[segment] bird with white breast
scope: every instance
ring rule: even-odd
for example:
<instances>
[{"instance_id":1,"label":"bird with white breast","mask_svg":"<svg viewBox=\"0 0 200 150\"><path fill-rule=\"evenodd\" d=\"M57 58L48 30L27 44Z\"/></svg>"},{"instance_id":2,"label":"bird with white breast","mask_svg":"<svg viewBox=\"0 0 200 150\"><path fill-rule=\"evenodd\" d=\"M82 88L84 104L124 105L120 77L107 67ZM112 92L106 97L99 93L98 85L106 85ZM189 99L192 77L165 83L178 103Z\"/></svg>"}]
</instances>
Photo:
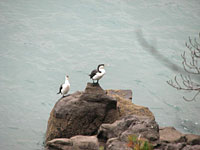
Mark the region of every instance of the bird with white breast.
<instances>
[{"instance_id":1,"label":"bird with white breast","mask_svg":"<svg viewBox=\"0 0 200 150\"><path fill-rule=\"evenodd\" d=\"M93 84L98 84L99 80L103 77L106 72L104 68L106 66L103 64L99 64L97 68L98 69L93 70L90 75L89 75L92 80L93 80ZM96 83L94 82L96 79Z\"/></svg>"},{"instance_id":2,"label":"bird with white breast","mask_svg":"<svg viewBox=\"0 0 200 150\"><path fill-rule=\"evenodd\" d=\"M59 92L56 94L62 94L64 98L65 96L69 91L70 89L69 77L67 74L65 77L65 83L60 85Z\"/></svg>"}]
</instances>

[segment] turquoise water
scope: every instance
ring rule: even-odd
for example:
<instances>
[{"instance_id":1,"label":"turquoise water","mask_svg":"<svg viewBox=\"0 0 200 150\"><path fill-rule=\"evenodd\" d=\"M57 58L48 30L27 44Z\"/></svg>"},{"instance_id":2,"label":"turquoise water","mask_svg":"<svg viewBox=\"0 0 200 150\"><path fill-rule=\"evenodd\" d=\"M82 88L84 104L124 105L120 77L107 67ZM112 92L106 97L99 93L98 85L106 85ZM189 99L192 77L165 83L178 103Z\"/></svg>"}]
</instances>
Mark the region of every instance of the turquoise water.
<instances>
[{"instance_id":1,"label":"turquoise water","mask_svg":"<svg viewBox=\"0 0 200 150\"><path fill-rule=\"evenodd\" d=\"M109 65L106 69L107 73L100 82L101 86L105 89L131 89L133 92L133 103L149 107L155 115L156 119L160 126L174 126L179 130L185 133L191 133L200 134L200 123L199 119L200 107L200 97L197 97L197 101L189 103L182 99L182 95L191 96L190 94L177 91L168 85L166 81L174 77L178 73L172 71L153 56L138 42L137 31L141 31L148 43L154 46L163 55L173 62L181 67L181 53L186 50L185 46L188 36L197 37L200 30L200 0L188 0L150 0L147 2L144 0L81 0L77 1L65 0L45 0L41 1L37 0L0 0L0 84L0 149L7 150L38 150L42 149L49 114L55 103L60 97L57 93L60 85L64 80L64 75L68 74L70 77L71 88L70 93L74 92L78 90L84 90L86 83L90 81L87 74L99 64L104 63Z\"/></svg>"}]
</instances>

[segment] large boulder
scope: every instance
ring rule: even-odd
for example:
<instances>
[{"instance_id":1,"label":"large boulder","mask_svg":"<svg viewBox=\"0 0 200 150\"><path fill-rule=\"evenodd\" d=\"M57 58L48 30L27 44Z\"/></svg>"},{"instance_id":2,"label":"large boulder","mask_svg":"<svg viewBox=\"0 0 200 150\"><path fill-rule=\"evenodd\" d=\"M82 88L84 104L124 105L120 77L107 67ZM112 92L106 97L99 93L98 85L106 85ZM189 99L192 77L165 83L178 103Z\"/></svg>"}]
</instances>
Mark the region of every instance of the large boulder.
<instances>
[{"instance_id":1,"label":"large boulder","mask_svg":"<svg viewBox=\"0 0 200 150\"><path fill-rule=\"evenodd\" d=\"M128 136L130 135L134 135L139 136L148 140L152 142L159 140L159 129L158 125L153 118L139 116L131 115L129 116L124 117L120 120L118 120L111 124L102 124L99 128L97 137L101 140L106 142L106 149L109 150L117 150L128 149L127 145L128 141ZM120 147L118 146L119 144L120 146Z\"/></svg>"},{"instance_id":2,"label":"large boulder","mask_svg":"<svg viewBox=\"0 0 200 150\"><path fill-rule=\"evenodd\" d=\"M46 142L55 138L69 138L76 135L92 135L96 134L99 127L102 123L112 123L118 119L130 115L146 116L154 119L153 113L146 107L140 106L133 104L131 100L132 96L132 90L104 90L97 84L88 83L86 87L84 92L76 92L72 94L62 98L56 103L50 114L50 117L48 123L46 135Z\"/></svg>"},{"instance_id":3,"label":"large boulder","mask_svg":"<svg viewBox=\"0 0 200 150\"><path fill-rule=\"evenodd\" d=\"M75 92L75 93L60 99L55 105L51 112L50 117L48 123L46 135L46 142L51 140L55 138L69 138L76 135L93 135L97 133L97 131L101 124L106 123L112 123L116 120L117 116L117 101L111 97L109 97L103 89L99 85L95 85L88 83L86 88L84 92Z\"/></svg>"}]
</instances>

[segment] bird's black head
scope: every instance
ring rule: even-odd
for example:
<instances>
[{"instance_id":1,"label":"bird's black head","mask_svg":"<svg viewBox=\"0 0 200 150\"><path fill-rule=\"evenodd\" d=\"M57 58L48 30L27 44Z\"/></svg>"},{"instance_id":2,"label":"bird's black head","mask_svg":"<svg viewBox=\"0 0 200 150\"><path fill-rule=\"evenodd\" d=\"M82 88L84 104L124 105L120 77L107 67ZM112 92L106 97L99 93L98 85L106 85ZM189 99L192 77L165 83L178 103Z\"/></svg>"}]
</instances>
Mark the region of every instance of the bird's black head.
<instances>
[{"instance_id":1,"label":"bird's black head","mask_svg":"<svg viewBox=\"0 0 200 150\"><path fill-rule=\"evenodd\" d=\"M67 74L65 77L66 80L69 80L69 76Z\"/></svg>"},{"instance_id":2,"label":"bird's black head","mask_svg":"<svg viewBox=\"0 0 200 150\"><path fill-rule=\"evenodd\" d=\"M105 64L99 64L97 68L98 72L100 68L104 68Z\"/></svg>"}]
</instances>

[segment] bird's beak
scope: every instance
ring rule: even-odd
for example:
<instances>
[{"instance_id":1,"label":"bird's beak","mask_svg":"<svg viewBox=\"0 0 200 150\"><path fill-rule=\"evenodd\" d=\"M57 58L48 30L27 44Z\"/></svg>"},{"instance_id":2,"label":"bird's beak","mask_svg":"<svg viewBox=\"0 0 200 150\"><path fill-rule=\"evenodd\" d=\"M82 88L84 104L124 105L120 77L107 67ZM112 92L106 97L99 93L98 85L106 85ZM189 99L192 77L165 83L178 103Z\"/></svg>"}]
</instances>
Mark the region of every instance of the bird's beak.
<instances>
[{"instance_id":1,"label":"bird's beak","mask_svg":"<svg viewBox=\"0 0 200 150\"><path fill-rule=\"evenodd\" d=\"M104 66L109 67L111 65L107 64L104 64Z\"/></svg>"}]
</instances>

